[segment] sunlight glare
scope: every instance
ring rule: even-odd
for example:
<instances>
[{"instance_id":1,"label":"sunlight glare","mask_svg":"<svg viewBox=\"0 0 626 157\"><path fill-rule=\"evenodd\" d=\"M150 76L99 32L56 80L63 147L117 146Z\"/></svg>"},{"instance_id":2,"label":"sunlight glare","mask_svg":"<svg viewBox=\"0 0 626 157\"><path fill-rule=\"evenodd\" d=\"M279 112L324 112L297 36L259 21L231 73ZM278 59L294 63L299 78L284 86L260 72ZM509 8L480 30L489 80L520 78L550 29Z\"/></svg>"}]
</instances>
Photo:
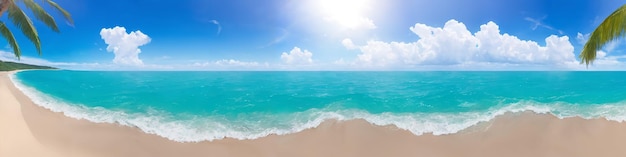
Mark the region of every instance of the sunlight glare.
<instances>
[{"instance_id":1,"label":"sunlight glare","mask_svg":"<svg viewBox=\"0 0 626 157\"><path fill-rule=\"evenodd\" d=\"M365 23L372 23L363 15L368 8L370 3L369 0L317 0L319 10L324 14L323 16L329 20L336 22L343 27L348 28L354 28Z\"/></svg>"}]
</instances>

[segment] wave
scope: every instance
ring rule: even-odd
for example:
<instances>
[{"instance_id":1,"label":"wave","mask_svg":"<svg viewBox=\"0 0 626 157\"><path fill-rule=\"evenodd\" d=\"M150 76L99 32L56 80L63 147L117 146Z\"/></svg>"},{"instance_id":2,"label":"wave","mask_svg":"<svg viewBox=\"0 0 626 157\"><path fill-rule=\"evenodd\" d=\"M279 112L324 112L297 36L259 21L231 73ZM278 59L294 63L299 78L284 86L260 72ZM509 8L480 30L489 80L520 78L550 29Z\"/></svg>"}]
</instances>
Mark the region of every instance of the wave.
<instances>
[{"instance_id":1,"label":"wave","mask_svg":"<svg viewBox=\"0 0 626 157\"><path fill-rule=\"evenodd\" d=\"M517 113L529 111L544 114L552 114L559 118L578 117L587 119L600 118L621 122L626 121L626 102L622 102L607 104L594 104L584 106L560 102L550 103L542 103L531 101L520 101L515 103L501 104L483 112L439 113L387 113L373 114L359 109L334 109L330 107L322 109L311 109L306 111L281 115L269 115L265 114L251 115L256 120L236 119L230 119L218 116L213 117L188 115L182 117L155 110L150 110L146 113L131 113L111 110L99 107L89 107L79 104L72 104L62 101L23 84L12 74L10 78L17 88L32 100L36 104L52 111L62 113L68 117L87 120L97 123L114 123L132 127L136 127L146 133L155 134L174 141L183 142L192 142L209 141L227 138L232 138L241 140L254 139L271 135L281 135L294 133L317 127L326 120L337 120L341 121L361 119L378 126L394 125L401 129L407 130L416 135L431 133L435 135L452 134L483 122L489 121L500 115L510 112Z\"/></svg>"}]
</instances>

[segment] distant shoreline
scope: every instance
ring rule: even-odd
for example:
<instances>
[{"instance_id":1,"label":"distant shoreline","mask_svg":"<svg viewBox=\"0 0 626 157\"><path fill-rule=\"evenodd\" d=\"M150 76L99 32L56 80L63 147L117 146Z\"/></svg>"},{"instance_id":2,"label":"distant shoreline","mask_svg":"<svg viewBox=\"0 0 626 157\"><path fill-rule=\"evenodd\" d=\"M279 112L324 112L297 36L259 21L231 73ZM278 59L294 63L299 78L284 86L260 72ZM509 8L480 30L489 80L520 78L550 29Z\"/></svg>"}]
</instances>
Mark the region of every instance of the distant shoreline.
<instances>
[{"instance_id":1,"label":"distant shoreline","mask_svg":"<svg viewBox=\"0 0 626 157\"><path fill-rule=\"evenodd\" d=\"M24 70L29 70L27 69L34 70L38 70L36 69L45 70L49 70L58 69L58 68L47 66L34 65L21 63L12 62L6 61L1 61L0 59L0 71L5 71Z\"/></svg>"}]
</instances>

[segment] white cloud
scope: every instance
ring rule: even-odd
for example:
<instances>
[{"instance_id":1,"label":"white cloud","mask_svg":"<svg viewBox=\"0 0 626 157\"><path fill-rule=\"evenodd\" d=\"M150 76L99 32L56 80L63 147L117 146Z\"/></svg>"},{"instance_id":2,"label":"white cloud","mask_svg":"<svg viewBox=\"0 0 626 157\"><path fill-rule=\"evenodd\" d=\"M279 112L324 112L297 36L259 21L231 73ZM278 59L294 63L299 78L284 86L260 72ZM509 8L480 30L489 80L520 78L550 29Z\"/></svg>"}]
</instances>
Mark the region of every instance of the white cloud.
<instances>
[{"instance_id":1,"label":"white cloud","mask_svg":"<svg viewBox=\"0 0 626 157\"><path fill-rule=\"evenodd\" d=\"M530 22L534 24L533 25L532 30L536 30L538 27L542 27L551 30L556 31L561 35L565 34L564 33L562 30L556 29L554 27L547 25L542 22L547 16L545 16L540 19L536 19L528 17L523 18L525 19L525 20Z\"/></svg>"},{"instance_id":2,"label":"white cloud","mask_svg":"<svg viewBox=\"0 0 626 157\"><path fill-rule=\"evenodd\" d=\"M224 59L222 60L216 61L216 64L219 65L226 65L243 66L257 66L260 64L257 62L245 62L237 60L230 59L228 60Z\"/></svg>"},{"instance_id":3,"label":"white cloud","mask_svg":"<svg viewBox=\"0 0 626 157\"><path fill-rule=\"evenodd\" d=\"M262 65L257 62L248 62L231 59L223 59L213 62L197 62L192 65L195 66L201 67L218 66L231 66L250 67L258 66Z\"/></svg>"},{"instance_id":4,"label":"white cloud","mask_svg":"<svg viewBox=\"0 0 626 157\"><path fill-rule=\"evenodd\" d=\"M498 25L493 22L489 22L480 26L480 30L473 34L468 30L464 24L454 20L450 20L442 27L433 27L418 23L409 29L421 39L409 43L401 42L368 41L365 46L358 46L361 52L357 57L355 63L362 66L387 67L402 67L420 65L460 65L464 66L479 65L541 65L559 66L563 67L574 63L578 64L575 58L574 49L567 36L560 37L552 35L545 39L546 45L541 47L536 41L524 40L508 34L501 34Z\"/></svg>"},{"instance_id":5,"label":"white cloud","mask_svg":"<svg viewBox=\"0 0 626 157\"><path fill-rule=\"evenodd\" d=\"M71 70L101 70L105 71L126 70L140 70L151 71L174 70L250 70L272 70L272 68L276 69L276 67L271 67L269 63L249 62L232 59L225 59L209 62L196 62L192 64L147 64L140 66L130 66L108 63L103 64L99 63L86 63L64 62L57 62L49 61L44 59L25 56L22 56L20 60L17 60L13 53L0 50L0 60L14 62L37 65L49 66ZM170 58L167 56L163 56L162 58Z\"/></svg>"},{"instance_id":6,"label":"white cloud","mask_svg":"<svg viewBox=\"0 0 626 157\"><path fill-rule=\"evenodd\" d=\"M610 53L614 50L621 45L621 39L616 39L604 45L603 50L607 51L606 52L606 53ZM590 33L584 34L583 34L579 32L577 35L576 39L579 44L584 45L585 45L588 40L590 36Z\"/></svg>"},{"instance_id":7,"label":"white cloud","mask_svg":"<svg viewBox=\"0 0 626 157\"><path fill-rule=\"evenodd\" d=\"M357 49L358 49L358 46L357 46L353 43L351 39L345 38L347 39L343 39L342 41L342 45L348 49L350 50Z\"/></svg>"},{"instance_id":8,"label":"white cloud","mask_svg":"<svg viewBox=\"0 0 626 157\"><path fill-rule=\"evenodd\" d=\"M223 60L219 60L210 62L209 61L205 62L196 62L190 65L175 65L176 69L187 70L266 70L270 69L270 67L269 63L249 62L232 59L221 59Z\"/></svg>"},{"instance_id":9,"label":"white cloud","mask_svg":"<svg viewBox=\"0 0 626 157\"><path fill-rule=\"evenodd\" d=\"M276 37L271 41L267 44L261 47L261 48L265 48L282 42L290 36L290 32L287 30L283 28L280 28L281 35Z\"/></svg>"},{"instance_id":10,"label":"white cloud","mask_svg":"<svg viewBox=\"0 0 626 157\"><path fill-rule=\"evenodd\" d=\"M618 56L609 56L608 57L607 52L601 50L597 51L597 53L596 59L593 63L593 65L588 66L590 67L578 65L572 65L571 69L578 70L625 70L626 68L626 64L620 60L626 59L626 55Z\"/></svg>"},{"instance_id":11,"label":"white cloud","mask_svg":"<svg viewBox=\"0 0 626 157\"><path fill-rule=\"evenodd\" d=\"M363 17L357 20L359 20L359 25L363 26L365 28L370 29L374 29L378 27L374 24L373 20L372 20L368 18Z\"/></svg>"},{"instance_id":12,"label":"white cloud","mask_svg":"<svg viewBox=\"0 0 626 157\"><path fill-rule=\"evenodd\" d=\"M609 53L614 51L612 50L614 50L621 44L621 40L620 39L616 39L610 42L605 45L604 46L604 50L605 50Z\"/></svg>"},{"instance_id":13,"label":"white cloud","mask_svg":"<svg viewBox=\"0 0 626 157\"><path fill-rule=\"evenodd\" d=\"M21 56L20 60L17 59L12 52L8 52L0 50L0 60L21 63L36 65L47 66L69 69L78 70L90 69L96 67L101 66L101 64L97 63L85 63L63 62L54 62L39 58L35 58L26 56Z\"/></svg>"},{"instance_id":14,"label":"white cloud","mask_svg":"<svg viewBox=\"0 0 626 157\"><path fill-rule=\"evenodd\" d=\"M218 28L217 31L218 36L221 32L222 28L220 23L218 22L220 21L215 20L211 20L210 23L217 25Z\"/></svg>"},{"instance_id":15,"label":"white cloud","mask_svg":"<svg viewBox=\"0 0 626 157\"><path fill-rule=\"evenodd\" d=\"M307 50L301 50L300 48L296 47L294 47L289 53L285 52L284 51L281 55L281 59L284 63L289 64L296 65L301 64L299 65L307 64L311 64L313 63L312 56L313 54Z\"/></svg>"},{"instance_id":16,"label":"white cloud","mask_svg":"<svg viewBox=\"0 0 626 157\"><path fill-rule=\"evenodd\" d=\"M579 32L578 31L576 39L579 44L584 45L585 45L588 40L588 39L590 35L589 33L585 34L583 34Z\"/></svg>"},{"instance_id":17,"label":"white cloud","mask_svg":"<svg viewBox=\"0 0 626 157\"><path fill-rule=\"evenodd\" d=\"M113 52L115 55L113 62L117 64L124 65L143 65L142 61L138 56L141 51L138 47L147 44L151 41L151 38L144 34L139 30L128 33L126 33L126 28L117 26L113 28L103 28L100 32L101 38L108 44L107 49L108 52Z\"/></svg>"}]
</instances>

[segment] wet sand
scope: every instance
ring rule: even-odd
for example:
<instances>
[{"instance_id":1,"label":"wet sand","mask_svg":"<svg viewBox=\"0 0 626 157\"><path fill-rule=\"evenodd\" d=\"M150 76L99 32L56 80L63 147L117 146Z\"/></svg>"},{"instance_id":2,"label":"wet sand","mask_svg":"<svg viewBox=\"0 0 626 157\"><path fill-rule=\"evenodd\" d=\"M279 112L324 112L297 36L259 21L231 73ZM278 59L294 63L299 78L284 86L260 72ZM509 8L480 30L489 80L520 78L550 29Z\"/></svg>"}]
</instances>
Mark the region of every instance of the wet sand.
<instances>
[{"instance_id":1,"label":"wet sand","mask_svg":"<svg viewBox=\"0 0 626 157\"><path fill-rule=\"evenodd\" d=\"M587 120L579 118L559 119L551 115L528 113L510 113L455 134L435 136L429 134L418 136L394 126L375 126L363 120L339 121L326 121L319 127L288 135L273 135L253 140L245 140L225 139L208 142L182 143L168 140L159 136L143 133L140 129L113 124L102 124L65 117L62 113L56 113L36 105L20 91L16 89L8 77L9 72L0 72L0 157L38 157L42 156L77 157L172 157L176 156L193 157L197 156L238 157L322 157L375 157L390 156L399 157L403 156L412 157L424 156L429 157L447 156L488 157L525 157L529 156L538 157L546 156L555 157L626 156L626 124L602 119Z\"/></svg>"}]
</instances>

